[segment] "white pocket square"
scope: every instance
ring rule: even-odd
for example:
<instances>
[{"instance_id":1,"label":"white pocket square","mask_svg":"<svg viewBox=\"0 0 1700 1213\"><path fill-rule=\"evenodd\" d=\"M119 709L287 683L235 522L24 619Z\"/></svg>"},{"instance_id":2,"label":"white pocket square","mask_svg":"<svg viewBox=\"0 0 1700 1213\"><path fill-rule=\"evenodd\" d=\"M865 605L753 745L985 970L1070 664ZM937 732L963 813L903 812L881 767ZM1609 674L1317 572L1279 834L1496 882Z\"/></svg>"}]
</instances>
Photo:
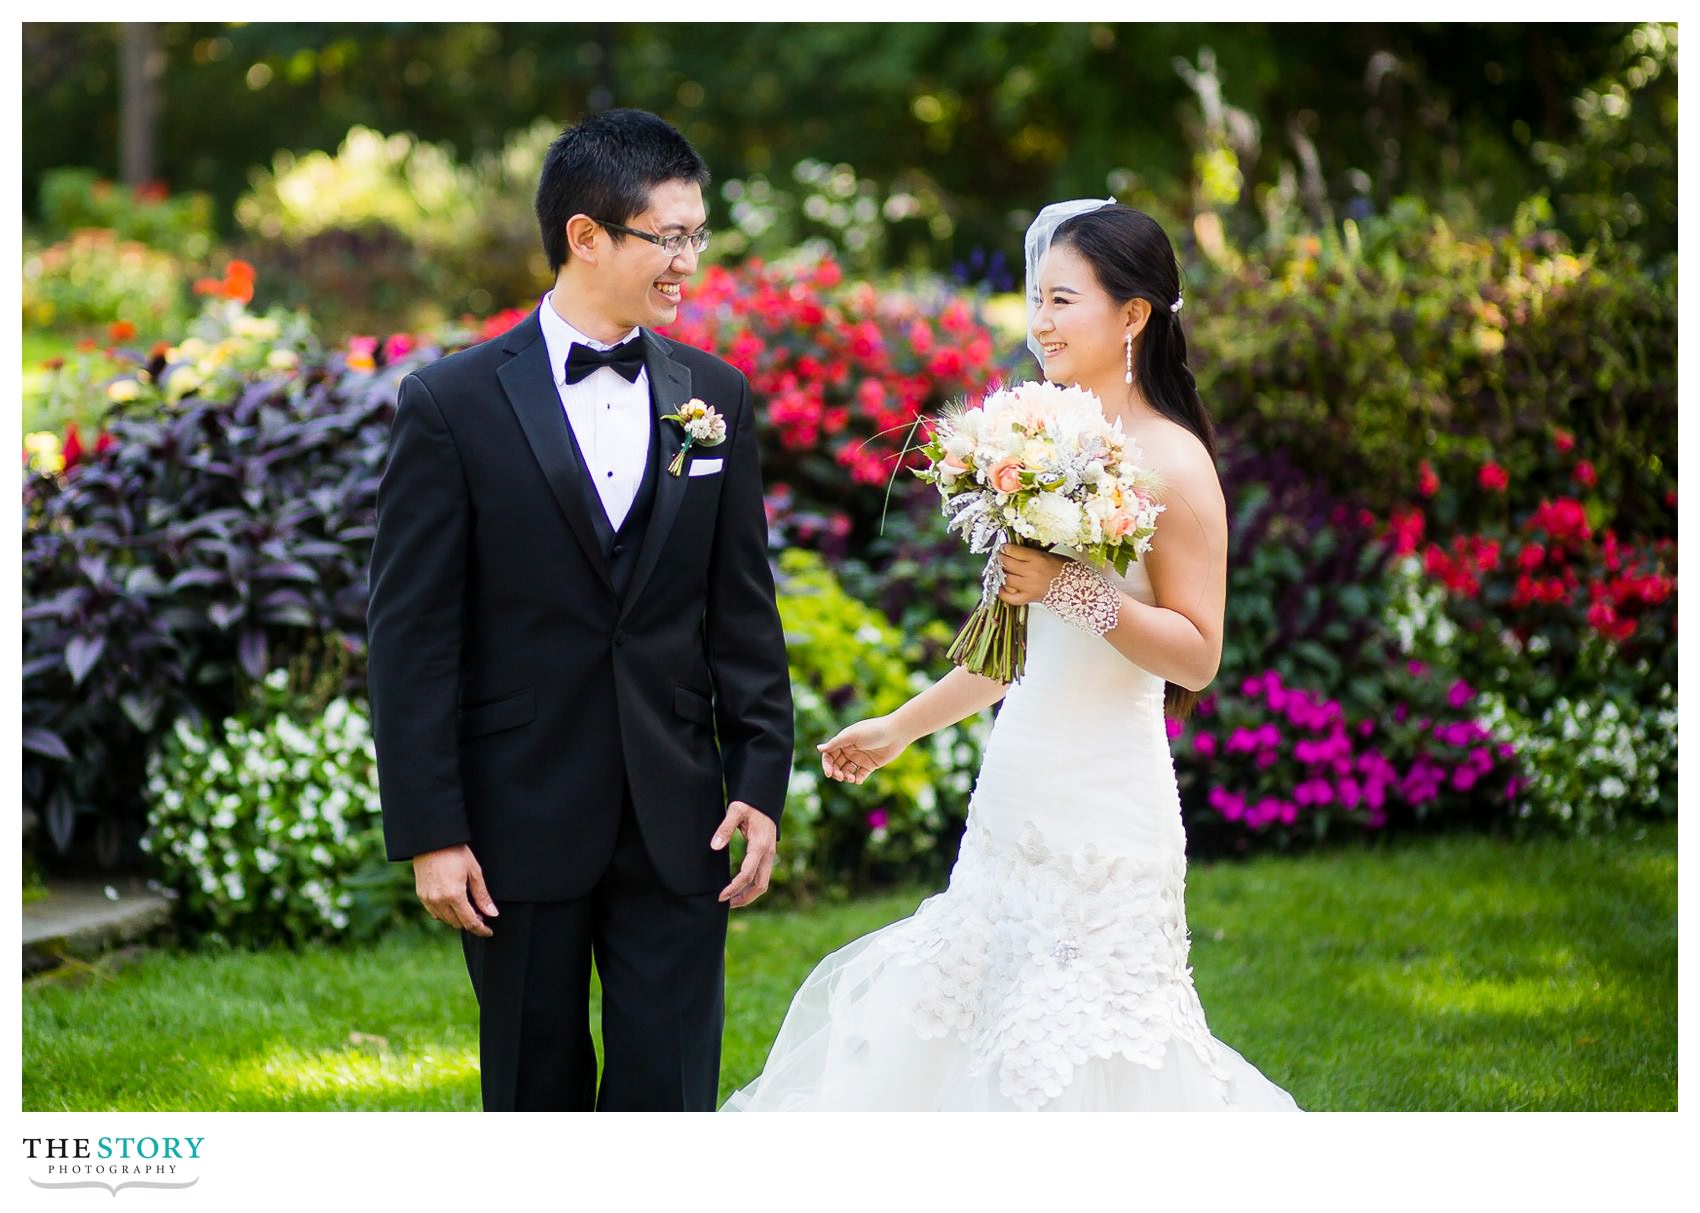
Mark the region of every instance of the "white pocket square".
<instances>
[{"instance_id":1,"label":"white pocket square","mask_svg":"<svg viewBox=\"0 0 1700 1213\"><path fill-rule=\"evenodd\" d=\"M722 469L724 460L720 458L700 459L692 461L688 467L688 474L692 477L719 473Z\"/></svg>"}]
</instances>

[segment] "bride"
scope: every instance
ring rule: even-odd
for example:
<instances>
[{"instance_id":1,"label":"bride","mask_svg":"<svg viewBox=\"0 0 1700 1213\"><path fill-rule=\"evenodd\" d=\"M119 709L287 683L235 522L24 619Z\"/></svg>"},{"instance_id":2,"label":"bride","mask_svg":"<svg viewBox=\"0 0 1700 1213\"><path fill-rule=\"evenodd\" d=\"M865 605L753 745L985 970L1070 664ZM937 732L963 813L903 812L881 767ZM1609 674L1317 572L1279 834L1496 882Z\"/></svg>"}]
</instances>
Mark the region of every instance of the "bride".
<instances>
[{"instance_id":1,"label":"bride","mask_svg":"<svg viewBox=\"0 0 1700 1213\"><path fill-rule=\"evenodd\" d=\"M1163 513L1151 549L1120 578L1053 552L1005 546L1003 601L1030 606L1026 673L1012 686L958 668L890 714L853 724L819 746L826 776L859 784L921 737L1003 700L988 742L950 884L907 918L855 941L825 958L799 988L760 1076L729 1098L723 1110L1297 1110L1291 1097L1210 1032L1191 979L1183 901L1186 842L1164 716L1185 714L1219 667L1226 588L1226 509L1215 471L1213 433L1186 362L1177 264L1167 236L1149 215L1108 199L1054 204L1042 211L1026 235L1029 343L1050 381L1090 388L1163 478Z\"/></svg>"}]
</instances>

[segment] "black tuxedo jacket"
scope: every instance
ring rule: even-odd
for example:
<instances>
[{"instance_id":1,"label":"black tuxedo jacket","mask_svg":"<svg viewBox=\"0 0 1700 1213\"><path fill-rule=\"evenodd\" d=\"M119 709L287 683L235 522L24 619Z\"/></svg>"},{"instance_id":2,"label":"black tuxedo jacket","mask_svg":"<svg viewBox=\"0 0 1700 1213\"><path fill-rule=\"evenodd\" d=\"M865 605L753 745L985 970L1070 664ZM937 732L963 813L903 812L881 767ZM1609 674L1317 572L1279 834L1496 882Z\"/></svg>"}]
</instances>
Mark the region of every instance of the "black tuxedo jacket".
<instances>
[{"instance_id":1,"label":"black tuxedo jacket","mask_svg":"<svg viewBox=\"0 0 1700 1213\"><path fill-rule=\"evenodd\" d=\"M369 675L386 847L392 861L458 843L469 843L495 900L566 900L587 894L609 863L628 792L646 848L665 885L677 894L716 890L728 880L727 853L707 846L730 800L743 800L779 821L792 760L792 709L785 649L768 558L753 404L745 376L714 356L642 330L654 420L650 468L639 497L648 508L629 568L610 576L609 529L576 450L536 312L503 336L445 358L403 380L379 493L369 599ZM692 446L683 476L663 470L683 444L680 426L659 418L696 396L726 419L727 439L715 447ZM698 460L724 460L716 474L688 475Z\"/></svg>"}]
</instances>

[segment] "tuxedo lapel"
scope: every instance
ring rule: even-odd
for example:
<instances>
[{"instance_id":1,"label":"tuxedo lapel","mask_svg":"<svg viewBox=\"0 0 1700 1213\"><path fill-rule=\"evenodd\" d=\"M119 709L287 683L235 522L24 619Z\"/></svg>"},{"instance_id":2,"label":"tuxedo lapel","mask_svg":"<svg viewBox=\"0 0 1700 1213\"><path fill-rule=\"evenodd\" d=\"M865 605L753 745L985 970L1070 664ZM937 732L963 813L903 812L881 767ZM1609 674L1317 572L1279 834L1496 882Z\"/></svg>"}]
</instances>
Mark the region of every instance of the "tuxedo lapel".
<instances>
[{"instance_id":1,"label":"tuxedo lapel","mask_svg":"<svg viewBox=\"0 0 1700 1213\"><path fill-rule=\"evenodd\" d=\"M498 368L497 375L557 503L585 551L587 558L606 587L613 588L583 487L587 473L580 462L548 358L548 348L535 312L507 333L503 350L515 355Z\"/></svg>"},{"instance_id":2,"label":"tuxedo lapel","mask_svg":"<svg viewBox=\"0 0 1700 1213\"><path fill-rule=\"evenodd\" d=\"M692 380L688 368L671 359L664 341L646 329L641 329L640 338L645 344L645 360L654 425L658 427L660 454L653 510L648 522L634 572L622 605L622 618L631 608L657 564L663 546L684 498L687 486L686 477L671 474L665 470L683 445L683 433L678 423L661 419L691 399Z\"/></svg>"}]
</instances>

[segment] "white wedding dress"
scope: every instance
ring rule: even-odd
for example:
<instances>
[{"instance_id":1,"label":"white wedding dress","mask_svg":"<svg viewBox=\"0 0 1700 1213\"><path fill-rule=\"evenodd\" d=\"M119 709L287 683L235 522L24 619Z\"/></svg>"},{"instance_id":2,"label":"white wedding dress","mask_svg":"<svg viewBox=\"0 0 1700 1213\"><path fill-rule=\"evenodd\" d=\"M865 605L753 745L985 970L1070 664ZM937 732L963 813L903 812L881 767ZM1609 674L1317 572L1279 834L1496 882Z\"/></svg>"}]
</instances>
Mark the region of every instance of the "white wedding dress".
<instances>
[{"instance_id":1,"label":"white wedding dress","mask_svg":"<svg viewBox=\"0 0 1700 1213\"><path fill-rule=\"evenodd\" d=\"M1184 910L1185 838L1163 714L1164 681L1037 604L1030 607L1026 674L1008 691L992 730L971 801L965 835L946 890L924 901L912 916L854 941L822 960L796 994L760 1076L729 1098L722 1111L855 1110L1298 1110L1292 1098L1209 1032L1191 977ZM1134 562L1120 584L1137 599L1154 601L1143 566Z\"/></svg>"}]
</instances>

